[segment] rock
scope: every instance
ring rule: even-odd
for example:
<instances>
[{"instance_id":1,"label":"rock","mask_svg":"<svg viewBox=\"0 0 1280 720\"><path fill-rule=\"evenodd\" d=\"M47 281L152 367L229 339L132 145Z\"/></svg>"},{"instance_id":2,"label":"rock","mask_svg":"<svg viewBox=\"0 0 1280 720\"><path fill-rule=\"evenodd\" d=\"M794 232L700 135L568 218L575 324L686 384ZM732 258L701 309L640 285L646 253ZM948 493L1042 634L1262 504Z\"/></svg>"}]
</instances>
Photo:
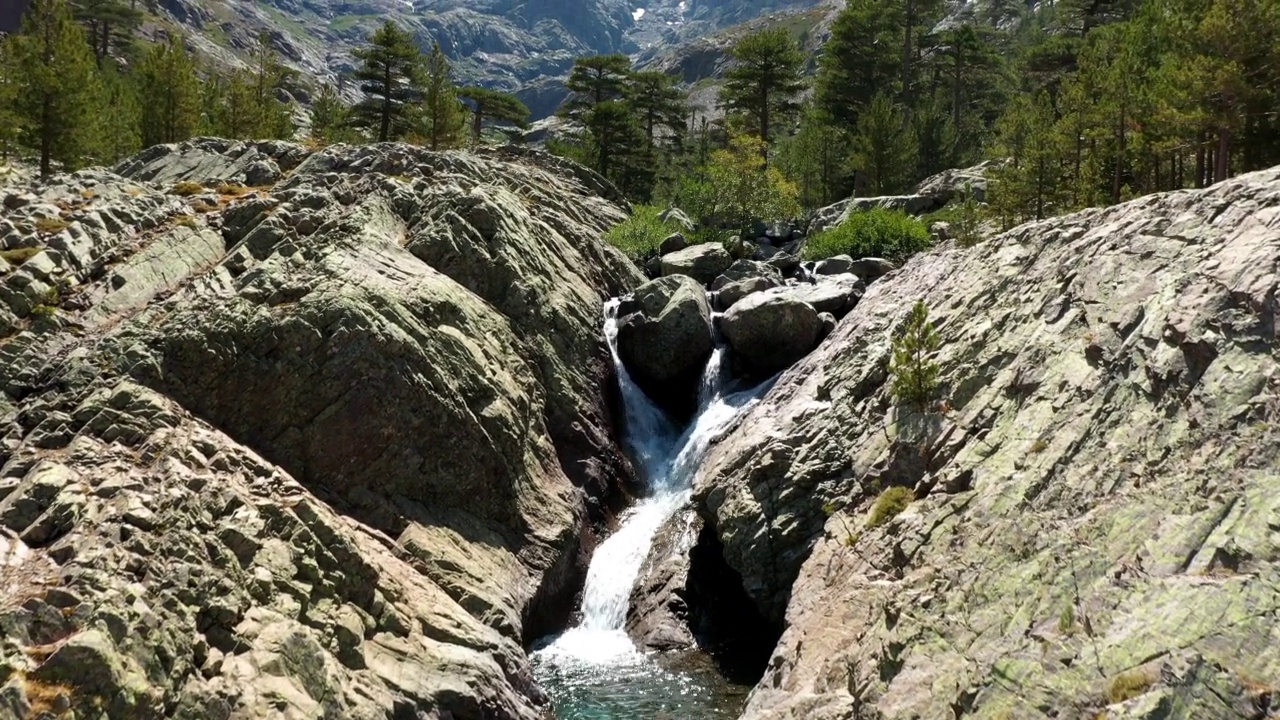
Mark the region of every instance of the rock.
<instances>
[{"instance_id":1,"label":"rock","mask_svg":"<svg viewBox=\"0 0 1280 720\"><path fill-rule=\"evenodd\" d=\"M987 161L973 167L960 169L949 169L925 179L915 188L915 194L933 198L943 206L957 198L963 198L966 188L970 189L975 200L980 203L986 202L987 181L986 175L989 170L1000 165L1000 161Z\"/></svg>"},{"instance_id":2,"label":"rock","mask_svg":"<svg viewBox=\"0 0 1280 720\"><path fill-rule=\"evenodd\" d=\"M584 550L634 474L617 444L606 393L615 369L600 328L605 301L643 282L631 263L599 239L627 210L602 195L609 185L589 170L529 149L436 154L401 143L313 150L293 144L198 140L147 150L116 168L128 177L97 169L31 184L32 202L5 215L16 229L58 207L70 225L27 267L0 276L0 606L0 667L43 686L3 691L0 708L54 702L48 689L66 685L66 709L78 717L389 717L414 707L438 716L536 720L545 714L545 696L532 682L523 644L567 623L585 572ZM210 187L270 162L287 176L194 218L168 189L181 178ZM7 320L55 281L67 287L42 324Z\"/></svg>"},{"instance_id":3,"label":"rock","mask_svg":"<svg viewBox=\"0 0 1280 720\"><path fill-rule=\"evenodd\" d=\"M760 245L753 256L753 260L765 262L776 269L785 276L790 276L800 265L801 261L799 256L770 245Z\"/></svg>"},{"instance_id":4,"label":"rock","mask_svg":"<svg viewBox=\"0 0 1280 720\"><path fill-rule=\"evenodd\" d=\"M868 284L872 283L887 274L896 270L897 266L887 260L869 257L856 260L847 266L846 272L856 275Z\"/></svg>"},{"instance_id":5,"label":"rock","mask_svg":"<svg viewBox=\"0 0 1280 720\"><path fill-rule=\"evenodd\" d=\"M849 273L853 270L855 261L850 255L837 255L817 262L813 269L814 273L820 275L835 275Z\"/></svg>"},{"instance_id":6,"label":"rock","mask_svg":"<svg viewBox=\"0 0 1280 720\"><path fill-rule=\"evenodd\" d=\"M660 254L664 256L670 254L686 249L688 244L683 234L679 233L673 233L664 239L660 244L659 250Z\"/></svg>"},{"instance_id":7,"label":"rock","mask_svg":"<svg viewBox=\"0 0 1280 720\"><path fill-rule=\"evenodd\" d=\"M719 290L731 283L748 279L757 278L769 279L780 283L782 278L778 269L770 265L755 261L742 259L736 261L731 265L711 283L710 289Z\"/></svg>"},{"instance_id":8,"label":"rock","mask_svg":"<svg viewBox=\"0 0 1280 720\"><path fill-rule=\"evenodd\" d=\"M746 279L735 281L723 286L715 295L717 308L722 311L727 310L743 298L754 293L765 291L780 286L781 280L765 276L763 277L751 277Z\"/></svg>"},{"instance_id":9,"label":"rock","mask_svg":"<svg viewBox=\"0 0 1280 720\"><path fill-rule=\"evenodd\" d=\"M820 347L799 362L713 447L696 480L694 500L753 606L767 619L759 633L781 632L772 660L743 710L743 720L831 720L849 717L852 687L868 717L950 717L958 706L974 717L1042 717L1046 708L1070 717L1235 717L1248 715L1244 677L1268 676L1280 664L1271 605L1277 568L1269 524L1280 489L1280 439L1270 418L1280 417L1273 307L1280 250L1269 227L1280 210L1280 168L1236 177L1206 190L1173 192L1021 226L974 248L928 251L876 283ZM923 412L894 403L888 367L893 338L917 299L924 300L939 338L940 403ZM915 499L892 522L867 527L876 498L891 484L910 488Z\"/></svg>"},{"instance_id":10,"label":"rock","mask_svg":"<svg viewBox=\"0 0 1280 720\"><path fill-rule=\"evenodd\" d=\"M662 276L683 275L691 277L705 286L710 284L733 263L733 259L719 243L703 243L662 257Z\"/></svg>"},{"instance_id":11,"label":"rock","mask_svg":"<svg viewBox=\"0 0 1280 720\"><path fill-rule=\"evenodd\" d=\"M790 298L803 302L811 306L820 313L831 313L837 319L842 318L852 310L864 294L865 285L858 276L851 274L817 276L812 284L803 282L767 290L766 295Z\"/></svg>"},{"instance_id":12,"label":"rock","mask_svg":"<svg viewBox=\"0 0 1280 720\"><path fill-rule=\"evenodd\" d=\"M680 227L683 232L692 232L696 229L696 225L685 212L675 207L670 207L659 214L659 220L664 223L673 223Z\"/></svg>"},{"instance_id":13,"label":"rock","mask_svg":"<svg viewBox=\"0 0 1280 720\"><path fill-rule=\"evenodd\" d=\"M930 225L929 230L931 238L934 243L942 242L948 240L953 239L953 234L951 224L946 222L935 222Z\"/></svg>"},{"instance_id":14,"label":"rock","mask_svg":"<svg viewBox=\"0 0 1280 720\"><path fill-rule=\"evenodd\" d=\"M821 326L819 334L819 343L833 332L838 322L836 317L833 313L827 312L818 313Z\"/></svg>"},{"instance_id":15,"label":"rock","mask_svg":"<svg viewBox=\"0 0 1280 720\"><path fill-rule=\"evenodd\" d=\"M725 314L722 327L726 339L734 354L735 367L742 375L753 378L765 378L787 368L806 355L816 346L821 326L817 311L810 305L800 300L771 291L749 295L732 306Z\"/></svg>"},{"instance_id":16,"label":"rock","mask_svg":"<svg viewBox=\"0 0 1280 720\"><path fill-rule=\"evenodd\" d=\"M634 381L653 400L678 419L686 420L696 408L698 390L703 369L714 348L710 322L711 312L704 291L697 281L685 275L674 275L652 281L640 287L619 308L617 344L620 358Z\"/></svg>"}]
</instances>

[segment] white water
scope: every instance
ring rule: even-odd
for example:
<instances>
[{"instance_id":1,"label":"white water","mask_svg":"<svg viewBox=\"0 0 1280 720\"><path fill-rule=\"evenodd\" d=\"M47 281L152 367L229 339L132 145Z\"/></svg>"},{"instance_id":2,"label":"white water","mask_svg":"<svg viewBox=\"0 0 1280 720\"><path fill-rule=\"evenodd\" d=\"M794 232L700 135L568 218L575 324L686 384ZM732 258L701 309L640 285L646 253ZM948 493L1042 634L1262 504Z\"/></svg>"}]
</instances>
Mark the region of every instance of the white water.
<instances>
[{"instance_id":1,"label":"white water","mask_svg":"<svg viewBox=\"0 0 1280 720\"><path fill-rule=\"evenodd\" d=\"M692 424L681 433L632 381L617 355L617 301L613 301L606 307L605 332L620 383L625 410L627 444L650 493L622 517L617 531L598 547L589 566L584 589L580 623L534 654L536 660L556 665L595 668L634 666L644 662L645 657L623 630L631 592L659 527L687 502L693 478L706 451L743 412L758 400L769 383L741 392L729 393L727 370L722 366L723 350L717 347L707 365L700 390L699 409Z\"/></svg>"}]
</instances>

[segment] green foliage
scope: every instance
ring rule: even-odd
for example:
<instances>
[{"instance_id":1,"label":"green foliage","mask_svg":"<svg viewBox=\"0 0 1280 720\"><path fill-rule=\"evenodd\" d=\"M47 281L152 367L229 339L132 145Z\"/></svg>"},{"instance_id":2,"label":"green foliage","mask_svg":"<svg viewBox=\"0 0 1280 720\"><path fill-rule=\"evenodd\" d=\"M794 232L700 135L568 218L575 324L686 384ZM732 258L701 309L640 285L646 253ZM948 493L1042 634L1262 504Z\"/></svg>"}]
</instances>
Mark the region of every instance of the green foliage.
<instances>
[{"instance_id":1,"label":"green foliage","mask_svg":"<svg viewBox=\"0 0 1280 720\"><path fill-rule=\"evenodd\" d=\"M803 253L805 258L815 260L841 255L848 255L855 258L876 257L901 262L918 252L925 250L929 245L929 232L923 222L900 211L873 208L864 212L853 212L843 223L812 236L806 243Z\"/></svg>"},{"instance_id":2,"label":"green foliage","mask_svg":"<svg viewBox=\"0 0 1280 720\"><path fill-rule=\"evenodd\" d=\"M153 45L143 58L137 72L138 94L146 100L142 104L140 133L143 146L177 142L188 139L196 132L201 120L200 102L201 98L200 85L194 65L187 53L181 36L171 36L167 42Z\"/></svg>"},{"instance_id":3,"label":"green foliage","mask_svg":"<svg viewBox=\"0 0 1280 720\"><path fill-rule=\"evenodd\" d=\"M102 93L101 102L104 109L103 120L100 124L97 155L103 161L112 163L136 153L141 147L140 129L142 114L142 104L135 81L132 77L113 67L107 67L100 72Z\"/></svg>"},{"instance_id":4,"label":"green foliage","mask_svg":"<svg viewBox=\"0 0 1280 720\"><path fill-rule=\"evenodd\" d=\"M880 93L875 96L859 120L853 145L855 163L866 177L869 193L873 195L890 195L904 190L911 182L915 165L915 148L906 120L904 109L893 102L887 95Z\"/></svg>"},{"instance_id":5,"label":"green foliage","mask_svg":"<svg viewBox=\"0 0 1280 720\"><path fill-rule=\"evenodd\" d=\"M529 109L513 95L480 87L472 86L463 88L458 91L459 98L468 103L472 118L472 143L479 145L483 130L486 125L500 124L513 125L521 128L525 126L530 113Z\"/></svg>"},{"instance_id":6,"label":"green foliage","mask_svg":"<svg viewBox=\"0 0 1280 720\"><path fill-rule=\"evenodd\" d=\"M661 221L662 209L651 205L639 205L634 207L632 216L608 231L604 237L606 241L640 265L658 254L660 244L665 238L678 231L678 227L673 223Z\"/></svg>"},{"instance_id":7,"label":"green foliage","mask_svg":"<svg viewBox=\"0 0 1280 720\"><path fill-rule=\"evenodd\" d=\"M1121 703L1139 696L1147 692L1154 683L1153 677L1147 672L1140 670L1133 670L1116 675L1107 686L1106 697L1110 704Z\"/></svg>"},{"instance_id":8,"label":"green foliage","mask_svg":"<svg viewBox=\"0 0 1280 720\"><path fill-rule=\"evenodd\" d=\"M292 137L294 130L289 106L278 99L277 93L292 75L281 62L270 44L269 36L261 35L253 52L251 68L212 78L205 85L205 96L202 104L206 112L204 131L210 134L237 139L280 139Z\"/></svg>"},{"instance_id":9,"label":"green foliage","mask_svg":"<svg viewBox=\"0 0 1280 720\"><path fill-rule=\"evenodd\" d=\"M763 157L764 143L757 138L747 135L736 135L731 138L727 149L713 151L707 164L684 179L677 192L679 205L704 228L711 231L725 229L745 237L754 221L794 217L799 211L796 187L775 167L765 168Z\"/></svg>"},{"instance_id":10,"label":"green foliage","mask_svg":"<svg viewBox=\"0 0 1280 720\"><path fill-rule=\"evenodd\" d=\"M466 120L466 110L460 102L453 82L451 66L437 42L426 60L422 106L417 118L415 133L419 142L433 150L449 149L460 145Z\"/></svg>"},{"instance_id":11,"label":"green foliage","mask_svg":"<svg viewBox=\"0 0 1280 720\"><path fill-rule=\"evenodd\" d=\"M585 109L589 109L606 101L619 99L623 97L631 70L631 59L621 53L578 58L575 62L565 86L578 95L567 106L571 113Z\"/></svg>"},{"instance_id":12,"label":"green foliage","mask_svg":"<svg viewBox=\"0 0 1280 720\"><path fill-rule=\"evenodd\" d=\"M850 169L849 159L850 146L846 133L832 123L822 111L811 106L803 113L797 134L779 142L775 158L777 166L787 178L797 186L800 206L807 212L826 206L846 196L845 181Z\"/></svg>"},{"instance_id":13,"label":"green foliage","mask_svg":"<svg viewBox=\"0 0 1280 720\"><path fill-rule=\"evenodd\" d=\"M13 85L10 90L13 110L18 120L18 142L39 151L41 177L51 175L55 161L70 171L82 165L94 149L102 95L93 54L83 31L73 20L70 9L65 0L33 0L24 16L20 33L4 38L4 66L11 68Z\"/></svg>"},{"instance_id":14,"label":"green foliage","mask_svg":"<svg viewBox=\"0 0 1280 720\"><path fill-rule=\"evenodd\" d=\"M687 95L676 87L677 78L658 71L641 71L630 74L625 89L628 103L644 131L647 149L652 152L665 133L669 145L679 148L685 129L685 115L687 104Z\"/></svg>"},{"instance_id":15,"label":"green foliage","mask_svg":"<svg viewBox=\"0 0 1280 720\"><path fill-rule=\"evenodd\" d=\"M412 36L393 21L387 21L369 39L369 47L354 50L353 55L362 63L354 75L366 97L352 109L351 124L355 127L367 130L376 141L383 142L403 137L412 130L413 105L421 99L424 82L423 57Z\"/></svg>"},{"instance_id":16,"label":"green foliage","mask_svg":"<svg viewBox=\"0 0 1280 720\"><path fill-rule=\"evenodd\" d=\"M357 143L365 140L364 136L351 125L352 113L351 107L339 96L336 88L329 84L324 84L314 98L311 109L311 122L309 137L313 142L324 145L335 143Z\"/></svg>"},{"instance_id":17,"label":"green foliage","mask_svg":"<svg viewBox=\"0 0 1280 720\"><path fill-rule=\"evenodd\" d=\"M974 196L971 185L966 184L963 196L959 203L955 207L951 224L958 245L962 247L971 247L982 240L981 226L983 213L980 205Z\"/></svg>"},{"instance_id":18,"label":"green foliage","mask_svg":"<svg viewBox=\"0 0 1280 720\"><path fill-rule=\"evenodd\" d=\"M783 28L772 28L751 33L738 40L731 48L729 54L734 63L726 73L726 81L721 92L721 103L728 113L739 115L746 118L753 134L766 143L773 141L777 127L784 127L794 120L800 108L798 96L805 86L802 76L804 59L794 38Z\"/></svg>"},{"instance_id":19,"label":"green foliage","mask_svg":"<svg viewBox=\"0 0 1280 720\"><path fill-rule=\"evenodd\" d=\"M1057 625L1059 633L1065 636L1072 636L1076 631L1076 621L1075 608L1071 604L1064 607L1059 616Z\"/></svg>"},{"instance_id":20,"label":"green foliage","mask_svg":"<svg viewBox=\"0 0 1280 720\"><path fill-rule=\"evenodd\" d=\"M878 496L873 505L866 524L867 529L883 526L907 509L915 499L914 493L910 488L899 486L892 486L887 488Z\"/></svg>"},{"instance_id":21,"label":"green foliage","mask_svg":"<svg viewBox=\"0 0 1280 720\"><path fill-rule=\"evenodd\" d=\"M127 50L132 42L134 33L142 23L143 13L135 7L133 2L127 4L122 0L72 0L73 15L85 28L90 45L99 67L104 67L111 52L121 53Z\"/></svg>"},{"instance_id":22,"label":"green foliage","mask_svg":"<svg viewBox=\"0 0 1280 720\"><path fill-rule=\"evenodd\" d=\"M893 342L890 372L893 377L892 394L896 402L902 405L911 405L921 412L925 412L938 393L940 368L932 358L941 342L928 317L927 308L922 300L918 300L912 308L904 328Z\"/></svg>"}]
</instances>

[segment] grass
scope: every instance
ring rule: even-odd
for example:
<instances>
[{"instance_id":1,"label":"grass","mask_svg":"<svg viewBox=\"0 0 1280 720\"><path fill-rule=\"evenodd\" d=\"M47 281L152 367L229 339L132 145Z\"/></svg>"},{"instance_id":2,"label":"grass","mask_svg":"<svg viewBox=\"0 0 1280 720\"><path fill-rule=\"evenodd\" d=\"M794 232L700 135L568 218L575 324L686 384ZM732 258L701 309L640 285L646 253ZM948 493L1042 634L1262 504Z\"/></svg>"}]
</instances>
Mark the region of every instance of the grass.
<instances>
[{"instance_id":1,"label":"grass","mask_svg":"<svg viewBox=\"0 0 1280 720\"><path fill-rule=\"evenodd\" d=\"M1111 704L1121 703L1139 696L1147 692L1154 681L1149 673L1139 670L1133 670L1118 675L1109 683L1106 693L1107 700Z\"/></svg>"},{"instance_id":2,"label":"grass","mask_svg":"<svg viewBox=\"0 0 1280 720\"><path fill-rule=\"evenodd\" d=\"M227 197L239 197L250 192L250 188L238 182L222 182L217 185L216 192L220 195Z\"/></svg>"},{"instance_id":3,"label":"grass","mask_svg":"<svg viewBox=\"0 0 1280 720\"><path fill-rule=\"evenodd\" d=\"M873 506L866 525L868 529L882 526L904 511L915 498L914 493L911 489L900 486L893 486L884 490L877 498Z\"/></svg>"},{"instance_id":4,"label":"grass","mask_svg":"<svg viewBox=\"0 0 1280 720\"><path fill-rule=\"evenodd\" d=\"M26 262L30 258L43 251L43 247L25 247L6 250L0 250L0 258L14 266L19 266Z\"/></svg>"},{"instance_id":5,"label":"grass","mask_svg":"<svg viewBox=\"0 0 1280 720\"><path fill-rule=\"evenodd\" d=\"M28 717L38 717L45 713L56 715L62 715L58 712L59 700L69 703L73 690L69 685L49 683L29 677L23 677L22 681L24 694L30 706Z\"/></svg>"},{"instance_id":6,"label":"grass","mask_svg":"<svg viewBox=\"0 0 1280 720\"><path fill-rule=\"evenodd\" d=\"M206 190L203 185L197 182L191 181L180 181L173 186L172 193L183 197L197 195L202 193Z\"/></svg>"},{"instance_id":7,"label":"grass","mask_svg":"<svg viewBox=\"0 0 1280 720\"><path fill-rule=\"evenodd\" d=\"M642 264L658 254L661 241L678 230L676 223L664 223L658 218L662 211L658 206L647 205L635 206L631 217L609 230L604 236L605 240L637 263Z\"/></svg>"},{"instance_id":8,"label":"grass","mask_svg":"<svg viewBox=\"0 0 1280 720\"><path fill-rule=\"evenodd\" d=\"M854 258L877 257L900 263L917 253L928 248L930 241L928 230L923 222L900 211L875 208L864 212L853 213L846 221L835 227L823 231L810 238L804 249L804 258L811 260L820 260L839 255L848 255Z\"/></svg>"},{"instance_id":9,"label":"grass","mask_svg":"<svg viewBox=\"0 0 1280 720\"><path fill-rule=\"evenodd\" d=\"M66 229L70 224L61 218L38 218L35 223L35 228L38 233L44 235L50 235L58 233Z\"/></svg>"},{"instance_id":10,"label":"grass","mask_svg":"<svg viewBox=\"0 0 1280 720\"><path fill-rule=\"evenodd\" d=\"M194 216L188 215L178 216L176 220L177 225L193 229L198 228L198 224Z\"/></svg>"}]
</instances>

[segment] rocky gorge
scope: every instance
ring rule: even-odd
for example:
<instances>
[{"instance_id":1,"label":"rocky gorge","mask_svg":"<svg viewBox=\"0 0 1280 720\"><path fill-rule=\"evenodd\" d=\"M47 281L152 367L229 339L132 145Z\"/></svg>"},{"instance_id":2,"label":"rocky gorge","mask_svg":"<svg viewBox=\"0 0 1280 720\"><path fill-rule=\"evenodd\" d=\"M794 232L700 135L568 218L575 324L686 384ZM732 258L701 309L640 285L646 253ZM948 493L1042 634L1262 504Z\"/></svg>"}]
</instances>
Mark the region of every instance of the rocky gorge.
<instances>
[{"instance_id":1,"label":"rocky gorge","mask_svg":"<svg viewBox=\"0 0 1280 720\"><path fill-rule=\"evenodd\" d=\"M645 494L620 396L631 381L674 420L696 423L706 411L705 378L723 358L726 377L759 390L706 433L687 493L657 531L632 587L624 627L638 645L677 656L700 647L753 688L739 715L750 720L953 717L1264 718L1280 705L1277 609L1277 373L1275 310L1280 244L1280 169L1018 227L966 249L945 242L901 266L851 256L801 263L802 234L770 227L749 247L689 246L673 237L647 274L600 239L629 209L608 181L572 163L518 147L438 154L403 145L308 147L202 139L148 150L110 170L91 170L0 190L0 718L547 718L555 713L525 654L534 641L572 625L594 548L627 518L627 499ZM913 303L923 298L938 332L942 390L936 408L898 408L890 395L889 350ZM899 514L879 517L876 498L897 486L914 498ZM601 328L609 299L616 302L616 366Z\"/></svg>"}]
</instances>

